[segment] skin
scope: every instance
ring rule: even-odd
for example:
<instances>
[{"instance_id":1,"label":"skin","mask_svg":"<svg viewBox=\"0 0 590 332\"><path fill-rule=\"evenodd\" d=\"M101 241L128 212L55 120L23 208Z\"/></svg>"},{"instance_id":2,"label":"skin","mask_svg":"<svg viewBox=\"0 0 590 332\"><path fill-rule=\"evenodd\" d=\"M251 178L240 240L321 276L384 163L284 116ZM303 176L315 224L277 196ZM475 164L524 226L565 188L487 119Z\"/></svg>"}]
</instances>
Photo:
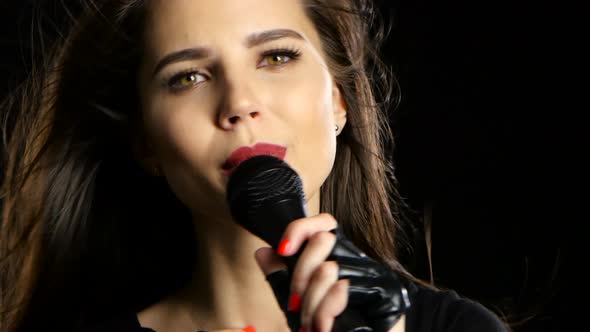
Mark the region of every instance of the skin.
<instances>
[{"instance_id":1,"label":"skin","mask_svg":"<svg viewBox=\"0 0 590 332\"><path fill-rule=\"evenodd\" d=\"M140 323L159 332L232 329L254 326L258 331L290 331L264 275L284 267L279 256L262 241L235 224L225 203L225 192L228 179L220 166L236 148L262 142L274 143L287 148L285 160L302 178L309 217L292 222L284 236L291 244L284 256L296 252L303 241L309 242L297 265L291 291L300 295L302 324L307 330L330 331L335 316L346 308L348 281L337 281L337 265L325 260L336 240L329 231L338 224L331 215L319 213L319 189L333 167L336 149L336 124L342 129L346 122L346 105L328 69L317 32L298 1L240 0L162 0L151 2L145 33L145 55L137 78L147 139L141 161L147 169L159 168L177 197L192 210L199 247L199 262L192 281L183 289L137 314ZM208 48L207 57L171 63L154 72L161 59L172 52L195 47ZM248 37L271 29L290 29L300 35L302 39L288 36L251 46L245 43ZM278 48L294 48L300 52L299 58L262 54L266 51ZM176 90L169 86L171 77L184 70L194 71L173 82Z\"/></svg>"}]
</instances>

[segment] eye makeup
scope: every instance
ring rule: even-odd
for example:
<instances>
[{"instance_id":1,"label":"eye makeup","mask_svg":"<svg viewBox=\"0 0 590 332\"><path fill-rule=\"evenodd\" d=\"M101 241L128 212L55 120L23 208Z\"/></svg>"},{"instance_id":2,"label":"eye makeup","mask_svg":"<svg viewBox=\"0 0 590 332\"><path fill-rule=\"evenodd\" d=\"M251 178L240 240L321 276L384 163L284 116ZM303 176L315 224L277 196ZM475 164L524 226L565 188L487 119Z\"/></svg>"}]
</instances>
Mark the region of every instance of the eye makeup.
<instances>
[{"instance_id":1,"label":"eye makeup","mask_svg":"<svg viewBox=\"0 0 590 332\"><path fill-rule=\"evenodd\" d=\"M173 92L177 92L191 88L209 79L209 76L203 73L197 68L193 67L173 73L163 78L161 85ZM260 56L261 59L258 62L257 68L266 68L264 67L277 68L282 67L290 63L298 60L301 56L301 52L296 47L287 47L283 48L273 48L262 52ZM259 65L265 61L269 63L261 65ZM204 77L204 79L199 79L199 77ZM269 61L266 61L270 58L273 58Z\"/></svg>"}]
</instances>

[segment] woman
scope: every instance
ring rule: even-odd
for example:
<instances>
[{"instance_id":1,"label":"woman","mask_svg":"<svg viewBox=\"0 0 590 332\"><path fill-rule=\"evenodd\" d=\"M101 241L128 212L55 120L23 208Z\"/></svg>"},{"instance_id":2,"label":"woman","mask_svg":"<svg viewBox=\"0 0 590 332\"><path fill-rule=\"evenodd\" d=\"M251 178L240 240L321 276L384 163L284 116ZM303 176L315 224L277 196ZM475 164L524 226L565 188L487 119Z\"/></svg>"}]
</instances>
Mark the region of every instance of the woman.
<instances>
[{"instance_id":1,"label":"woman","mask_svg":"<svg viewBox=\"0 0 590 332\"><path fill-rule=\"evenodd\" d=\"M375 101L379 89L376 51L369 46L372 12L369 1L335 0L268 1L264 0L184 0L122 1L106 0L87 3L66 37L45 55L44 70L36 70L26 85L4 104L14 124L8 127L8 164L5 178L2 235L2 331L70 330L87 331L171 331L224 330L289 331L289 326L306 331L331 331L354 294L348 278L342 278L342 264L328 257L341 242L332 230L338 228L368 257L355 267L361 270L374 260L392 282L393 291L383 295L388 302L410 292L388 318L387 331L501 331L502 323L486 309L451 292L438 292L423 286L397 263L394 249L402 203L392 187L382 145L389 128ZM226 202L226 185L237 164L253 154L270 154L285 160L302 178L307 216L289 224L276 251L233 221ZM307 242L288 280L288 298L275 292L265 279L285 270L284 258L297 252Z\"/></svg>"}]
</instances>

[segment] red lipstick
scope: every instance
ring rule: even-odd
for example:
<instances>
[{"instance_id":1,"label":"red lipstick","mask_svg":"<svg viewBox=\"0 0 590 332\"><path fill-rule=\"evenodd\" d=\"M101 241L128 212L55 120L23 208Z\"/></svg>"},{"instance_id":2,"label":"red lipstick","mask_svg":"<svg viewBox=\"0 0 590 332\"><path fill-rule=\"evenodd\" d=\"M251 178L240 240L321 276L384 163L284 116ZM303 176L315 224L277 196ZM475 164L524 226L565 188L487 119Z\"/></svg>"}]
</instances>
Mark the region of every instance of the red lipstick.
<instances>
[{"instance_id":1,"label":"red lipstick","mask_svg":"<svg viewBox=\"0 0 590 332\"><path fill-rule=\"evenodd\" d=\"M227 159L222 166L225 175L229 176L238 165L242 162L252 157L260 155L270 155L278 158L282 160L286 153L286 148L282 146L277 145L268 143L257 143L252 147L244 146L240 147L233 152Z\"/></svg>"}]
</instances>

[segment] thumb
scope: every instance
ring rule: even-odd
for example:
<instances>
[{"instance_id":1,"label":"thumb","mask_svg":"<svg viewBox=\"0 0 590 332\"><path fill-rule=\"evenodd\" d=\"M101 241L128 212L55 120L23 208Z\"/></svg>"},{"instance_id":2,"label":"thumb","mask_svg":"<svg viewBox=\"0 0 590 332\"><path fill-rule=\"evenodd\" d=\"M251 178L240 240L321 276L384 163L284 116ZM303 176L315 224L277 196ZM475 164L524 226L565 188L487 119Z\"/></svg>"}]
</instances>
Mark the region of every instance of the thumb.
<instances>
[{"instance_id":1,"label":"thumb","mask_svg":"<svg viewBox=\"0 0 590 332\"><path fill-rule=\"evenodd\" d=\"M255 251L255 257L258 264L261 269L266 276L277 271L286 269L287 267L284 262L282 257L275 253L273 249L269 247L262 247Z\"/></svg>"}]
</instances>

